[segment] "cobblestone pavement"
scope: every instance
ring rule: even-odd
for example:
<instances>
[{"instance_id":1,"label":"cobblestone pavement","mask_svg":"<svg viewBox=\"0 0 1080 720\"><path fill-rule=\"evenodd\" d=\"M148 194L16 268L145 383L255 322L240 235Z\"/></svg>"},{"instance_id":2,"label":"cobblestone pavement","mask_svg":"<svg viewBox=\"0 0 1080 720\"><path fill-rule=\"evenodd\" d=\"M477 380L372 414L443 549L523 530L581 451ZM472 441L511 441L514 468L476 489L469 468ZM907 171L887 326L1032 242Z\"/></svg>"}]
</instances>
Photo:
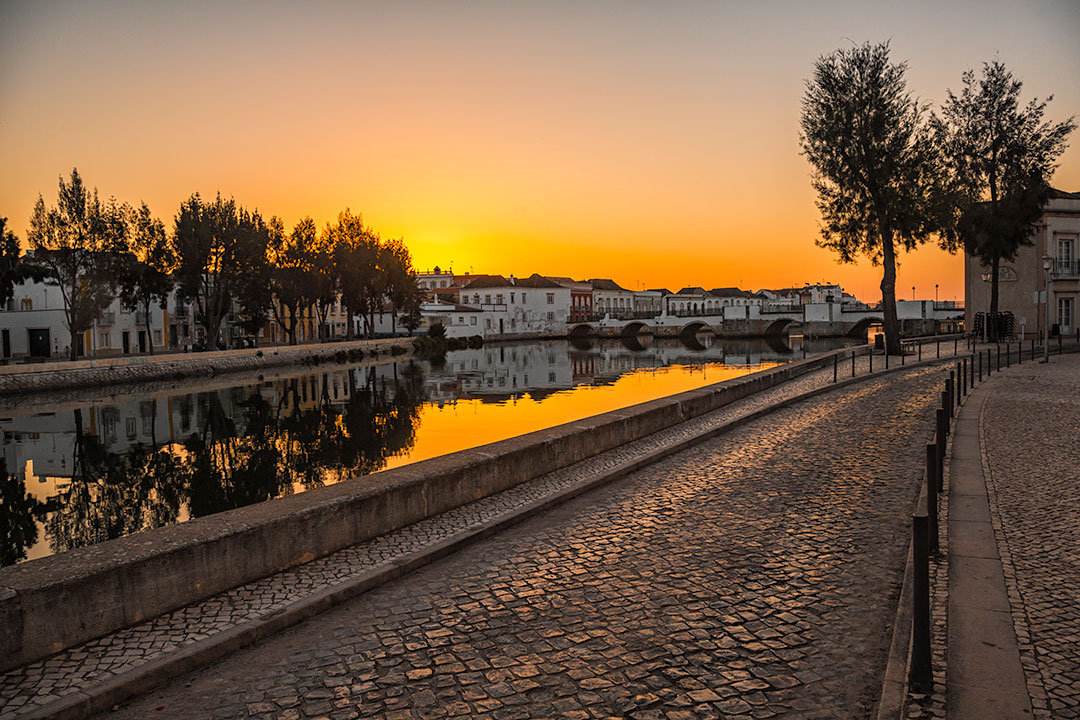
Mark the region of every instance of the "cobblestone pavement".
<instances>
[{"instance_id":1,"label":"cobblestone pavement","mask_svg":"<svg viewBox=\"0 0 1080 720\"><path fill-rule=\"evenodd\" d=\"M1080 355L1053 357L1049 365L1031 364L1002 377L986 400L979 428L992 517L1003 567L1022 662L1036 718L1080 718L1080 486Z\"/></svg>"},{"instance_id":2,"label":"cobblestone pavement","mask_svg":"<svg viewBox=\"0 0 1080 720\"><path fill-rule=\"evenodd\" d=\"M923 368L839 390L765 416L558 507L165 687L112 713L109 717L408 718L455 717L526 718L867 717L878 697L905 560L909 522L944 369Z\"/></svg>"},{"instance_id":3,"label":"cobblestone pavement","mask_svg":"<svg viewBox=\"0 0 1080 720\"><path fill-rule=\"evenodd\" d=\"M831 382L832 372L827 370L806 375L623 447L602 454L498 494L280 574L256 581L133 627L122 630L0 675L0 720L7 720L22 711L108 680L124 672L249 621L275 614L285 607L316 592L340 584L468 528L478 526L531 501L579 483L618 464L678 442Z\"/></svg>"}]
</instances>

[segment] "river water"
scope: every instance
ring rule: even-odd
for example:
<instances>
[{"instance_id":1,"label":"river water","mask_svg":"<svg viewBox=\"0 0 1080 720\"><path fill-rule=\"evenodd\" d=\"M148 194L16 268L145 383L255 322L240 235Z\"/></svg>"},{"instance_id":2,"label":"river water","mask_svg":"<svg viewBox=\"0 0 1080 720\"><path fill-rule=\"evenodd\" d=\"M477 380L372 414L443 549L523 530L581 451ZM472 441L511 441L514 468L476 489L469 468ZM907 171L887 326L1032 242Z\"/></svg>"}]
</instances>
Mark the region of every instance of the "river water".
<instances>
[{"instance_id":1,"label":"river water","mask_svg":"<svg viewBox=\"0 0 1080 720\"><path fill-rule=\"evenodd\" d=\"M352 477L472 447L740 376L851 343L841 340L722 340L705 335L690 339L566 340L492 345L481 349L453 351L440 361L410 360L372 365L329 365L288 368L267 376L191 381L118 391L107 388L9 401L0 414L3 470L0 474L0 564L6 565L330 484Z\"/></svg>"}]
</instances>

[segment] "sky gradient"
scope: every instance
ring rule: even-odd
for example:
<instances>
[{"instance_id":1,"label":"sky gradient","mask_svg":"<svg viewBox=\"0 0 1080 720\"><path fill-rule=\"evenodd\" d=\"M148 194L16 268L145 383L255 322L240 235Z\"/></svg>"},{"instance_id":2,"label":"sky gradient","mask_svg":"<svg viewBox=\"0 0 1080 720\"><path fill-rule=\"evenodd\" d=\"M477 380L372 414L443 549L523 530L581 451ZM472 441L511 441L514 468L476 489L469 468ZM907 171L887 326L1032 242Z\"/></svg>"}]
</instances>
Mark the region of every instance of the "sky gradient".
<instances>
[{"instance_id":1,"label":"sky gradient","mask_svg":"<svg viewBox=\"0 0 1080 720\"><path fill-rule=\"evenodd\" d=\"M0 210L22 239L37 194L54 203L58 176L76 167L103 195L134 203L144 200L169 227L180 202L193 192L222 193L292 223L309 214L321 225L349 206L385 236L404 236L418 269L439 265L458 271L610 277L627 287L725 286L772 287L826 280L840 283L866 300L879 298L880 271L868 262L840 266L832 253L814 246L819 220L806 162L798 151L798 122L804 86L816 57L853 42L891 40L894 60L907 60L909 89L926 101L939 103L965 70L997 56L1025 82L1024 97L1055 95L1048 116L1056 121L1080 113L1080 3L1054 2L805 3L477 2L312 3L2 2L0 8ZM926 246L900 260L897 297L933 298L936 282L942 299L963 298L962 260ZM1058 188L1080 192L1080 136L1074 135L1053 182Z\"/></svg>"}]
</instances>

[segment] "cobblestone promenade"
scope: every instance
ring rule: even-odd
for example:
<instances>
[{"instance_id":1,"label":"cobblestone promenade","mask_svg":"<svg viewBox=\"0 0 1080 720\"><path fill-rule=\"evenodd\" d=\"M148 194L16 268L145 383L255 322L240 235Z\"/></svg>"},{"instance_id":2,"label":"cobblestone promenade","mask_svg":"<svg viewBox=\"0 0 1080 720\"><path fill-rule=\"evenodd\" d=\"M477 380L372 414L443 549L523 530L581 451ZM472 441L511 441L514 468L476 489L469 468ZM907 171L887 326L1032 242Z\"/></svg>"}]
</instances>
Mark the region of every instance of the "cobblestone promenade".
<instances>
[{"instance_id":1,"label":"cobblestone promenade","mask_svg":"<svg viewBox=\"0 0 1080 720\"><path fill-rule=\"evenodd\" d=\"M1053 357L1049 365L1030 365L1012 370L997 381L986 401L980 423L983 452L994 527L1003 566L1016 635L1035 717L1080 718L1080 493L1080 355Z\"/></svg>"},{"instance_id":2,"label":"cobblestone promenade","mask_svg":"<svg viewBox=\"0 0 1080 720\"><path fill-rule=\"evenodd\" d=\"M109 718L257 717L261 718L608 717L655 718L729 717L858 718L870 715L879 694L908 540L908 525L945 368L921 368L831 392L774 413L599 489L361 597L117 710Z\"/></svg>"}]
</instances>

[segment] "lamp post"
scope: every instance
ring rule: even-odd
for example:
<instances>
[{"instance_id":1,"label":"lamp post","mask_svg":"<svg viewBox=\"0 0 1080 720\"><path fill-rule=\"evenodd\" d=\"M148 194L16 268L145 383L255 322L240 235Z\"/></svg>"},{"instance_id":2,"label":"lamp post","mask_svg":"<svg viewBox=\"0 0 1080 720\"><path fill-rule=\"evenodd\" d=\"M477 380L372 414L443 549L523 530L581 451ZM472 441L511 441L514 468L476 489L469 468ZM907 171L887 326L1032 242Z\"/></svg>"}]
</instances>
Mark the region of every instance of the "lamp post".
<instances>
[{"instance_id":1,"label":"lamp post","mask_svg":"<svg viewBox=\"0 0 1080 720\"><path fill-rule=\"evenodd\" d=\"M915 286L912 286L912 300L915 301Z\"/></svg>"},{"instance_id":2,"label":"lamp post","mask_svg":"<svg viewBox=\"0 0 1080 720\"><path fill-rule=\"evenodd\" d=\"M1044 355L1043 362L1048 364L1049 330L1049 296L1050 270L1052 266L1052 257L1044 255L1042 258L1042 264L1045 276L1043 301L1044 309Z\"/></svg>"},{"instance_id":3,"label":"lamp post","mask_svg":"<svg viewBox=\"0 0 1080 720\"><path fill-rule=\"evenodd\" d=\"M938 301L938 292L939 284L935 283L935 303L939 302Z\"/></svg>"}]
</instances>

